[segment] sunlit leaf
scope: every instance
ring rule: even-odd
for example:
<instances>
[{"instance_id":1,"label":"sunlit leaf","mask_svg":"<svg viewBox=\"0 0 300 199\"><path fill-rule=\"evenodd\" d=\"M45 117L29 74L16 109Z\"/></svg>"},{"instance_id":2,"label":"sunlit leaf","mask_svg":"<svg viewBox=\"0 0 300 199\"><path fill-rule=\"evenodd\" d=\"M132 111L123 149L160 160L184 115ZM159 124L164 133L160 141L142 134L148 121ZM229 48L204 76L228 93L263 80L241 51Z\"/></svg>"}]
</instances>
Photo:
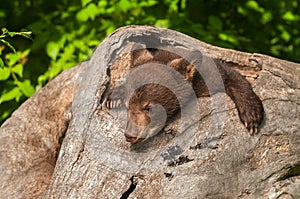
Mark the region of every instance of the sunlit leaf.
<instances>
[{"instance_id":1,"label":"sunlit leaf","mask_svg":"<svg viewBox=\"0 0 300 199\"><path fill-rule=\"evenodd\" d=\"M238 6L238 10L237 8L238 13L239 13L243 15L247 15L247 10L242 7L243 6Z\"/></svg>"},{"instance_id":2,"label":"sunlit leaf","mask_svg":"<svg viewBox=\"0 0 300 199\"><path fill-rule=\"evenodd\" d=\"M119 7L122 11L126 11L129 10L131 7L132 9L132 2L128 0L120 0L118 4L118 9Z\"/></svg>"},{"instance_id":3,"label":"sunlit leaf","mask_svg":"<svg viewBox=\"0 0 300 199\"><path fill-rule=\"evenodd\" d=\"M282 40L283 39L287 42L291 39L291 35L286 31L283 31L281 35Z\"/></svg>"},{"instance_id":4,"label":"sunlit leaf","mask_svg":"<svg viewBox=\"0 0 300 199\"><path fill-rule=\"evenodd\" d=\"M181 8L184 9L186 8L186 1L188 0L181 0Z\"/></svg>"},{"instance_id":5,"label":"sunlit leaf","mask_svg":"<svg viewBox=\"0 0 300 199\"><path fill-rule=\"evenodd\" d=\"M88 3L92 2L92 0L81 0L81 3L84 8Z\"/></svg>"},{"instance_id":6,"label":"sunlit leaf","mask_svg":"<svg viewBox=\"0 0 300 199\"><path fill-rule=\"evenodd\" d=\"M86 10L84 9L80 10L76 15L76 19L79 21L86 22L89 18L89 17Z\"/></svg>"},{"instance_id":7,"label":"sunlit leaf","mask_svg":"<svg viewBox=\"0 0 300 199\"><path fill-rule=\"evenodd\" d=\"M1 29L3 34L8 34L9 31L5 28L3 28Z\"/></svg>"},{"instance_id":8,"label":"sunlit leaf","mask_svg":"<svg viewBox=\"0 0 300 199\"><path fill-rule=\"evenodd\" d=\"M6 58L8 61L8 65L11 66L15 65L20 59L22 54L20 53L22 52L15 52L17 53L12 53L6 54Z\"/></svg>"},{"instance_id":9,"label":"sunlit leaf","mask_svg":"<svg viewBox=\"0 0 300 199\"><path fill-rule=\"evenodd\" d=\"M287 11L282 17L284 20L289 21L294 21L298 18L290 11Z\"/></svg>"},{"instance_id":10,"label":"sunlit leaf","mask_svg":"<svg viewBox=\"0 0 300 199\"><path fill-rule=\"evenodd\" d=\"M178 6L177 5L178 1L171 1L169 7L170 10L176 12L178 11Z\"/></svg>"},{"instance_id":11,"label":"sunlit leaf","mask_svg":"<svg viewBox=\"0 0 300 199\"><path fill-rule=\"evenodd\" d=\"M0 118L0 120L2 120L6 118L11 114L12 110L7 110L6 105L3 104L0 106L3 106L2 109L3 110L5 111L1 112L0 113L1 113ZM6 109L4 109L5 106ZM1 110L1 107L0 108Z\"/></svg>"},{"instance_id":12,"label":"sunlit leaf","mask_svg":"<svg viewBox=\"0 0 300 199\"><path fill-rule=\"evenodd\" d=\"M54 42L49 42L46 47L46 51L48 56L53 60L56 60L60 50L60 45L58 43Z\"/></svg>"},{"instance_id":13,"label":"sunlit leaf","mask_svg":"<svg viewBox=\"0 0 300 199\"><path fill-rule=\"evenodd\" d=\"M106 7L107 5L107 1L105 0L101 0L98 2L98 6L101 7Z\"/></svg>"},{"instance_id":14,"label":"sunlit leaf","mask_svg":"<svg viewBox=\"0 0 300 199\"><path fill-rule=\"evenodd\" d=\"M279 38L277 37L273 37L275 38L271 39L270 43L273 45L277 43L279 40Z\"/></svg>"},{"instance_id":15,"label":"sunlit leaf","mask_svg":"<svg viewBox=\"0 0 300 199\"><path fill-rule=\"evenodd\" d=\"M260 7L258 3L254 0L250 0L248 1L247 1L246 5L251 9L261 13L265 12L264 11L264 9Z\"/></svg>"},{"instance_id":16,"label":"sunlit leaf","mask_svg":"<svg viewBox=\"0 0 300 199\"><path fill-rule=\"evenodd\" d=\"M55 77L57 75L62 71L62 66L58 63L52 63L51 66L51 68L49 72L49 78L51 79Z\"/></svg>"},{"instance_id":17,"label":"sunlit leaf","mask_svg":"<svg viewBox=\"0 0 300 199\"><path fill-rule=\"evenodd\" d=\"M94 3L90 3L92 4L89 4L87 8L87 12L89 13L89 18L92 20L94 20L98 13L98 8Z\"/></svg>"},{"instance_id":18,"label":"sunlit leaf","mask_svg":"<svg viewBox=\"0 0 300 199\"><path fill-rule=\"evenodd\" d=\"M140 7L151 7L157 4L159 2L155 0L150 0L148 1L141 1L139 4Z\"/></svg>"},{"instance_id":19,"label":"sunlit leaf","mask_svg":"<svg viewBox=\"0 0 300 199\"><path fill-rule=\"evenodd\" d=\"M9 68L5 67L4 68L0 67L0 81L3 81L8 79L10 75L10 71Z\"/></svg>"},{"instance_id":20,"label":"sunlit leaf","mask_svg":"<svg viewBox=\"0 0 300 199\"><path fill-rule=\"evenodd\" d=\"M0 57L0 67L6 66L5 65L3 59ZM0 54L1 56L1 52Z\"/></svg>"},{"instance_id":21,"label":"sunlit leaf","mask_svg":"<svg viewBox=\"0 0 300 199\"><path fill-rule=\"evenodd\" d=\"M73 45L67 45L64 49L64 51L61 56L62 57L66 60L68 60L72 58L74 56L75 48Z\"/></svg>"},{"instance_id":22,"label":"sunlit leaf","mask_svg":"<svg viewBox=\"0 0 300 199\"><path fill-rule=\"evenodd\" d=\"M29 54L31 50L29 49L26 50L21 53L21 58L27 57Z\"/></svg>"},{"instance_id":23,"label":"sunlit leaf","mask_svg":"<svg viewBox=\"0 0 300 199\"><path fill-rule=\"evenodd\" d=\"M272 20L272 14L269 10L268 12L263 13L262 18L261 20L262 24L266 24Z\"/></svg>"},{"instance_id":24,"label":"sunlit leaf","mask_svg":"<svg viewBox=\"0 0 300 199\"><path fill-rule=\"evenodd\" d=\"M17 102L19 99L21 95L22 97L22 94L19 88L18 87L14 87L14 88L5 93L2 93L0 97L0 104L4 102L9 101L15 99Z\"/></svg>"},{"instance_id":25,"label":"sunlit leaf","mask_svg":"<svg viewBox=\"0 0 300 199\"><path fill-rule=\"evenodd\" d=\"M34 95L35 90L33 86L31 84L30 80L26 80L22 82L18 82L17 84L19 88L26 97L30 97L33 93Z\"/></svg>"},{"instance_id":26,"label":"sunlit leaf","mask_svg":"<svg viewBox=\"0 0 300 199\"><path fill-rule=\"evenodd\" d=\"M98 7L93 3L89 3L91 4L88 4L88 6L80 10L76 15L77 20L85 22L89 19L94 20L97 15L98 15L99 11Z\"/></svg>"},{"instance_id":27,"label":"sunlit leaf","mask_svg":"<svg viewBox=\"0 0 300 199\"><path fill-rule=\"evenodd\" d=\"M159 19L161 20L157 20L155 24L156 27L167 28L168 28L170 24L168 19Z\"/></svg>"},{"instance_id":28,"label":"sunlit leaf","mask_svg":"<svg viewBox=\"0 0 300 199\"><path fill-rule=\"evenodd\" d=\"M50 75L50 73L51 72L47 71L45 73L39 76L37 80L38 80L38 85L40 85L40 86L45 84L49 79Z\"/></svg>"},{"instance_id":29,"label":"sunlit leaf","mask_svg":"<svg viewBox=\"0 0 300 199\"><path fill-rule=\"evenodd\" d=\"M116 28L114 26L110 26L110 27L106 29L106 35L108 35L112 33Z\"/></svg>"},{"instance_id":30,"label":"sunlit leaf","mask_svg":"<svg viewBox=\"0 0 300 199\"><path fill-rule=\"evenodd\" d=\"M12 37L16 35L16 32L8 32L9 36L11 36Z\"/></svg>"},{"instance_id":31,"label":"sunlit leaf","mask_svg":"<svg viewBox=\"0 0 300 199\"><path fill-rule=\"evenodd\" d=\"M19 77L23 77L23 65L22 64L19 64L15 65L12 69L13 72L17 74L18 74Z\"/></svg>"},{"instance_id":32,"label":"sunlit leaf","mask_svg":"<svg viewBox=\"0 0 300 199\"><path fill-rule=\"evenodd\" d=\"M226 34L222 33L220 33L219 36L220 39L224 41L227 41L228 40L228 36Z\"/></svg>"}]
</instances>

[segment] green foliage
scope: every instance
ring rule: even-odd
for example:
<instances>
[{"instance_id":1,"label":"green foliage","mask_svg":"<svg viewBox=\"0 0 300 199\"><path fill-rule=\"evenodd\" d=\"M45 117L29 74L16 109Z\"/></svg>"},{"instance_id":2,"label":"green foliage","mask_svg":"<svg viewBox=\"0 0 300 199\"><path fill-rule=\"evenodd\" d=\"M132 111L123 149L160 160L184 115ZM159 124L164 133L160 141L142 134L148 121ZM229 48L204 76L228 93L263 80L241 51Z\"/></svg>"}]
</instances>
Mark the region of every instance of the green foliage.
<instances>
[{"instance_id":1,"label":"green foliage","mask_svg":"<svg viewBox=\"0 0 300 199\"><path fill-rule=\"evenodd\" d=\"M10 114L13 109L11 108L5 109L6 105L5 102L16 101L14 102L19 102L21 98L25 99L31 96L35 91L35 90L31 84L30 80L23 78L23 69L30 50L26 50L22 52L18 51L7 41L7 37L13 37L19 35L30 39L31 32L27 31L15 32L9 32L6 28L2 28L2 33L0 36L0 43L5 44L0 47L0 56L7 46L12 52L5 53L4 59L0 58L0 86L1 84L0 91L1 94L0 99L0 108L1 106L0 119L2 120Z\"/></svg>"},{"instance_id":2,"label":"green foliage","mask_svg":"<svg viewBox=\"0 0 300 199\"><path fill-rule=\"evenodd\" d=\"M25 28L33 32L33 41L24 38L30 38L30 31L12 32L2 29L2 34L0 38L0 89L1 93L0 102L0 123L29 96L62 71L71 67L89 58L93 50L100 42L117 28L125 25L138 24L144 24L173 29L192 36L210 44L243 51L263 53L293 61L300 62L300 39L299 35L300 7L298 0L280 0L276 1L268 0L241 0L233 1L225 0L221 1L213 0L209 1L201 0L80 0L24 0L20 1L2 0L0 11L0 27L6 27L10 30L18 30ZM20 50L15 51L14 45Z\"/></svg>"}]
</instances>

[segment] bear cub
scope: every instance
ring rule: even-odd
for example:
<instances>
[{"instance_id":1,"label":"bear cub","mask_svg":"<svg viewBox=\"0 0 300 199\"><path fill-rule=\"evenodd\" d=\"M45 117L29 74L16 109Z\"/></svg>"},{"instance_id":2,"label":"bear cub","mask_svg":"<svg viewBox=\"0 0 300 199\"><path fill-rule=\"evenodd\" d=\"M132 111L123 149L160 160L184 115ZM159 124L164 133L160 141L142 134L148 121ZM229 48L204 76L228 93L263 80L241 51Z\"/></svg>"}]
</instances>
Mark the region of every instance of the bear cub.
<instances>
[{"instance_id":1,"label":"bear cub","mask_svg":"<svg viewBox=\"0 0 300 199\"><path fill-rule=\"evenodd\" d=\"M215 81L215 77L210 64L207 65L202 62L202 54L198 51L193 51L188 54L186 59L174 53L165 50L150 48L133 50L130 55L131 57L130 69L135 70L134 75L127 77L125 82L111 90L105 102L106 106L110 109L118 108L124 106L128 109L127 117L127 125L124 133L127 141L133 144L138 143L158 133L174 116L180 112L180 107L185 105L190 100L192 95L198 97L206 97L218 92L225 92L235 103L241 121L249 131L251 135L256 134L261 123L262 123L264 111L262 103L258 96L254 92L250 84L244 77L225 63L217 59L211 60L216 67L222 83ZM150 80L149 79L153 80L138 86L140 81ZM162 67L155 67L164 65L170 70L162 70ZM146 69L142 65L148 64ZM188 90L188 85L192 88ZM171 85L172 89L167 85Z\"/></svg>"}]
</instances>

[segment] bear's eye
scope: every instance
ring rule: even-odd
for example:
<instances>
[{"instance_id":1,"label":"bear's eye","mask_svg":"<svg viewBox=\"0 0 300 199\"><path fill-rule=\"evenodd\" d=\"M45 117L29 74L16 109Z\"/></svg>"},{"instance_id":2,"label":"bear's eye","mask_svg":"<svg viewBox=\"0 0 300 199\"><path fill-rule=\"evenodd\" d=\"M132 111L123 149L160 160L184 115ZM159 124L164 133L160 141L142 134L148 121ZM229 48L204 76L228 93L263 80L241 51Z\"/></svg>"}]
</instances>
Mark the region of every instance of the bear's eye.
<instances>
[{"instance_id":1,"label":"bear's eye","mask_svg":"<svg viewBox=\"0 0 300 199\"><path fill-rule=\"evenodd\" d=\"M146 107L145 110L147 113L151 113L153 111L153 107L150 105Z\"/></svg>"}]
</instances>

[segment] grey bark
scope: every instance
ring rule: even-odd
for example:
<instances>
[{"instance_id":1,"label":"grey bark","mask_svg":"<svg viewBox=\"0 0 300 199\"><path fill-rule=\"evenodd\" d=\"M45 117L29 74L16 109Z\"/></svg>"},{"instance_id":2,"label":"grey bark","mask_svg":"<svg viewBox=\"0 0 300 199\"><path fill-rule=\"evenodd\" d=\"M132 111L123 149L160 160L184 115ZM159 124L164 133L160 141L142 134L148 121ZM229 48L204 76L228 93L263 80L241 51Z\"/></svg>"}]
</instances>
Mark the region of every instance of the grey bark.
<instances>
[{"instance_id":1,"label":"grey bark","mask_svg":"<svg viewBox=\"0 0 300 199\"><path fill-rule=\"evenodd\" d=\"M300 65L260 54L250 54L212 46L177 32L169 30L142 26L128 26L117 30L99 45L91 59L61 74L26 102L0 127L0 198L171 198L300 198ZM251 137L245 127L240 123L237 112L232 101L225 94L219 93L209 98L199 98L199 114L196 122L190 124L180 133L179 125L187 123L179 118L167 127L162 133L143 143L133 146L126 142L123 136L125 111L108 111L102 105L103 100L112 83L118 79L120 70L128 70L127 62L118 61L118 66L113 64L116 58L141 37L149 36L159 39L162 43L180 50L198 49L209 57L218 58L233 63L233 67L244 75L252 84L255 92L262 99L265 110L265 120L258 134ZM219 99L226 99L221 103L214 103ZM117 68L124 63L124 69ZM190 104L192 110L196 108ZM60 141L64 137L61 147ZM218 105L212 108L212 104Z\"/></svg>"}]
</instances>

